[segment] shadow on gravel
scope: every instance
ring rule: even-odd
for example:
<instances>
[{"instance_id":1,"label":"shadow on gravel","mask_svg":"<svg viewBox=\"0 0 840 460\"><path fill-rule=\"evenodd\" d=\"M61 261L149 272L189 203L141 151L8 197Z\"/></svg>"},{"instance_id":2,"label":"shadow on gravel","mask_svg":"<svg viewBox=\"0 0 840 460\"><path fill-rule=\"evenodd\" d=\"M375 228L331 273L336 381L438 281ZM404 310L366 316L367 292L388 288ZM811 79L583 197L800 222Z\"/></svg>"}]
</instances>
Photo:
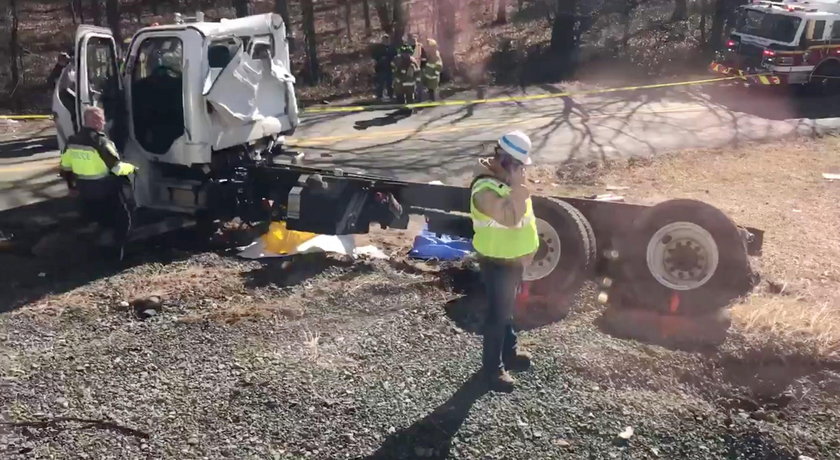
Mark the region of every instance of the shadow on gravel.
<instances>
[{"instance_id":1,"label":"shadow on gravel","mask_svg":"<svg viewBox=\"0 0 840 460\"><path fill-rule=\"evenodd\" d=\"M711 86L706 89L712 103L720 105L733 112L741 112L767 119L776 120L783 120L795 118L818 119L840 117L840 96L822 96L794 94L789 88L753 88L747 89L729 85L715 87ZM744 97L745 91L749 91L749 97Z\"/></svg>"},{"instance_id":2,"label":"shadow on gravel","mask_svg":"<svg viewBox=\"0 0 840 460\"><path fill-rule=\"evenodd\" d=\"M371 459L422 458L443 459L449 457L453 439L464 422L476 401L488 392L487 386L478 372L472 376L445 402L423 418L389 436L378 450L366 458Z\"/></svg>"},{"instance_id":3,"label":"shadow on gravel","mask_svg":"<svg viewBox=\"0 0 840 460\"><path fill-rule=\"evenodd\" d=\"M451 291L461 296L448 302L445 306L447 316L461 329L474 334L481 334L483 329L485 310L487 302L480 272L473 270L454 267L441 273L442 278ZM534 330L561 321L568 316L570 309L567 301L560 301L553 303L534 300L532 296L532 301L518 304L514 312L514 325L517 330Z\"/></svg>"},{"instance_id":4,"label":"shadow on gravel","mask_svg":"<svg viewBox=\"0 0 840 460\"><path fill-rule=\"evenodd\" d=\"M310 279L315 277L332 268L348 268L353 267L355 271L362 270L372 271L373 268L364 264L356 264L352 258L339 258L320 253L301 254L280 259L267 259L262 261L262 267L247 274L245 284L249 288L257 288L271 286L282 288L298 285Z\"/></svg>"}]
</instances>

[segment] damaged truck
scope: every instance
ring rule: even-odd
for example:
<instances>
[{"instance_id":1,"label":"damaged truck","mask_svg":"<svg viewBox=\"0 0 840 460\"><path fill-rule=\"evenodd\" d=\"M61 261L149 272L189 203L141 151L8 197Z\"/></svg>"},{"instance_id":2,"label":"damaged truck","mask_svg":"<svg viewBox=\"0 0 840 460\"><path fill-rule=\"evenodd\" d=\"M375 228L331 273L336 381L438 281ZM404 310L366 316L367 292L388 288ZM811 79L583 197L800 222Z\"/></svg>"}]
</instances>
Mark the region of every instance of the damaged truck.
<instances>
[{"instance_id":1,"label":"damaged truck","mask_svg":"<svg viewBox=\"0 0 840 460\"><path fill-rule=\"evenodd\" d=\"M140 167L133 184L140 225L134 236L164 231L202 221L223 221L237 216L249 222L285 221L289 229L335 235L367 233L371 225L406 229L411 215L424 216L432 232L467 237L473 236L469 212L469 188L407 182L373 175L307 167L298 161L301 155L284 149L285 136L291 136L300 122L286 29L280 15L270 14L207 23L199 13L194 19L177 16L173 24L142 28L132 37L121 66L117 44L108 30L84 25L76 33L75 82L69 98L56 87L54 111L60 146L78 128L85 107L100 106L106 112L108 130L126 160ZM738 226L718 209L699 201L673 200L652 207L567 197L533 197L541 246L526 274L531 302L524 309L564 309L588 279L597 282L596 296L617 311L642 311L673 318L704 318L715 315L752 289L755 279L748 256L760 254L763 232Z\"/></svg>"}]
</instances>

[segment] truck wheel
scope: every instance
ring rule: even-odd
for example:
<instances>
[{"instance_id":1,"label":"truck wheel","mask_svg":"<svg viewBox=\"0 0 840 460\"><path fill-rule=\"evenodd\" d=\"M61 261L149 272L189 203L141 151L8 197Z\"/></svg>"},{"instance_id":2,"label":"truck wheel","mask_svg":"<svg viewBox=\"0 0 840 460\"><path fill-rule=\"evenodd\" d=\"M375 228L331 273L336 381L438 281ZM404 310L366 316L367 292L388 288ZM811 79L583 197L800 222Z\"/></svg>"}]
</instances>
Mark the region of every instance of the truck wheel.
<instances>
[{"instance_id":1,"label":"truck wheel","mask_svg":"<svg viewBox=\"0 0 840 460\"><path fill-rule=\"evenodd\" d=\"M819 66L812 75L810 84L813 94L822 95L833 95L840 94L840 62L834 61L830 61Z\"/></svg>"},{"instance_id":2,"label":"truck wheel","mask_svg":"<svg viewBox=\"0 0 840 460\"><path fill-rule=\"evenodd\" d=\"M734 300L749 292L753 286L753 278L744 240L739 230L727 216L710 205L695 200L673 200L662 203L647 210L636 220L628 231L617 235L615 243L619 255L616 284L619 301L635 308L646 308L670 314L701 315L726 307Z\"/></svg>"},{"instance_id":3,"label":"truck wheel","mask_svg":"<svg viewBox=\"0 0 840 460\"><path fill-rule=\"evenodd\" d=\"M524 279L530 285L527 287L529 303L553 310L566 308L569 300L589 276L596 262L596 243L593 230L586 218L575 208L566 202L552 198L534 197L533 202L540 244L533 261L525 270Z\"/></svg>"}]
</instances>

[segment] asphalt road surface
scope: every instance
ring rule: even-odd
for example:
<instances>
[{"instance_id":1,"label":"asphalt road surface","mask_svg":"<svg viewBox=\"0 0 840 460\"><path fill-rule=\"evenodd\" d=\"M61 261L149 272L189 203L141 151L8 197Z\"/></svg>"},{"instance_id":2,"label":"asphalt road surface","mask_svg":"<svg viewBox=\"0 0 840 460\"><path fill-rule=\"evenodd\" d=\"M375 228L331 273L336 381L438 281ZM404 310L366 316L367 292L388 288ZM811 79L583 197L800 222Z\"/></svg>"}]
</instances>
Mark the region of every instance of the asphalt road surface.
<instances>
[{"instance_id":1,"label":"asphalt road surface","mask_svg":"<svg viewBox=\"0 0 840 460\"><path fill-rule=\"evenodd\" d=\"M510 129L521 129L531 136L535 146L534 154L537 164L558 165L570 160L596 160L634 156L648 156L681 149L728 146L748 141L769 140L796 135L813 135L840 129L840 99L797 98L783 92L744 88L729 84L553 98L526 102L510 102L421 109L412 114L396 111L324 114L305 116L297 133L286 141L306 153L307 164L365 171L406 180L421 181L439 180L451 184L465 183L475 167L477 157L483 154L482 147ZM24 140L0 141L0 212L66 194L57 174L57 150L49 132L39 132L39 137ZM547 85L528 89L524 94L535 94L580 89ZM522 90L491 89L484 97L524 95ZM451 99L470 99L478 97L472 92L453 95Z\"/></svg>"}]
</instances>

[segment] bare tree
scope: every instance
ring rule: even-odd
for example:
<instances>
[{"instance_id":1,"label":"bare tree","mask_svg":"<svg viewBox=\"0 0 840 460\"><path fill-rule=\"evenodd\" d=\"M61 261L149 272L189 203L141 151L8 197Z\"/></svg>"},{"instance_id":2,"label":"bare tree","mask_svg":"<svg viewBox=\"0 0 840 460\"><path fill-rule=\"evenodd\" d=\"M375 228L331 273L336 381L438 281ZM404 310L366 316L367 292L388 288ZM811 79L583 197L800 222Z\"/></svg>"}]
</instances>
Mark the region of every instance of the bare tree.
<instances>
[{"instance_id":1,"label":"bare tree","mask_svg":"<svg viewBox=\"0 0 840 460\"><path fill-rule=\"evenodd\" d=\"M317 54L317 39L315 27L315 20L313 0L301 0L301 5L303 16L303 26L306 44L307 64L307 69L309 76L309 80L312 85L317 84L320 80L320 71Z\"/></svg>"},{"instance_id":2,"label":"bare tree","mask_svg":"<svg viewBox=\"0 0 840 460\"><path fill-rule=\"evenodd\" d=\"M564 67L570 67L572 63L572 58L579 46L578 39L578 32L580 25L577 16L577 0L555 0L555 4L551 35L550 48L553 53L561 58L561 62Z\"/></svg>"},{"instance_id":3,"label":"bare tree","mask_svg":"<svg viewBox=\"0 0 840 460\"><path fill-rule=\"evenodd\" d=\"M10 0L9 6L10 28L9 46L10 50L10 67L11 79L9 89L9 93L13 101L17 101L16 91L20 82L19 53L19 41L18 34L19 24L17 0Z\"/></svg>"},{"instance_id":4,"label":"bare tree","mask_svg":"<svg viewBox=\"0 0 840 460\"><path fill-rule=\"evenodd\" d=\"M375 0L374 6L380 23L380 27L388 34L393 34L393 20L392 16L390 12L389 4L389 0Z\"/></svg>"},{"instance_id":5,"label":"bare tree","mask_svg":"<svg viewBox=\"0 0 840 460\"><path fill-rule=\"evenodd\" d=\"M507 23L507 11L506 13L507 5L507 0L495 0L496 12L495 10L496 16L495 22L498 24L503 24Z\"/></svg>"},{"instance_id":6,"label":"bare tree","mask_svg":"<svg viewBox=\"0 0 840 460\"><path fill-rule=\"evenodd\" d=\"M343 0L344 6L344 15L345 23L347 31L347 37L349 41L352 41L352 7L351 0Z\"/></svg>"},{"instance_id":7,"label":"bare tree","mask_svg":"<svg viewBox=\"0 0 840 460\"><path fill-rule=\"evenodd\" d=\"M687 0L675 0L675 6L672 17L672 21L681 21L687 19L688 15Z\"/></svg>"},{"instance_id":8,"label":"bare tree","mask_svg":"<svg viewBox=\"0 0 840 460\"><path fill-rule=\"evenodd\" d=\"M122 43L122 39L121 20L119 0L106 0L106 14L107 22L114 36L115 41L118 43Z\"/></svg>"},{"instance_id":9,"label":"bare tree","mask_svg":"<svg viewBox=\"0 0 840 460\"><path fill-rule=\"evenodd\" d=\"M709 48L713 50L719 49L722 45L724 24L727 16L726 0L715 0L711 28L710 33Z\"/></svg>"},{"instance_id":10,"label":"bare tree","mask_svg":"<svg viewBox=\"0 0 840 460\"><path fill-rule=\"evenodd\" d=\"M457 36L457 24L456 20L458 11L456 6L460 4L457 0L437 0L437 24L439 49L444 66L444 73L446 78L450 78L454 74L456 61L454 55Z\"/></svg>"},{"instance_id":11,"label":"bare tree","mask_svg":"<svg viewBox=\"0 0 840 460\"><path fill-rule=\"evenodd\" d=\"M274 12L278 14L282 17L286 27L287 34L291 35L292 30L292 26L289 13L288 2L287 0L275 0Z\"/></svg>"},{"instance_id":12,"label":"bare tree","mask_svg":"<svg viewBox=\"0 0 840 460\"><path fill-rule=\"evenodd\" d=\"M252 14L251 8L251 4L250 0L235 0L233 1L235 12L237 17L244 17L248 16Z\"/></svg>"},{"instance_id":13,"label":"bare tree","mask_svg":"<svg viewBox=\"0 0 840 460\"><path fill-rule=\"evenodd\" d=\"M372 32L369 0L362 0L364 20L365 22L365 34L367 37L371 36Z\"/></svg>"},{"instance_id":14,"label":"bare tree","mask_svg":"<svg viewBox=\"0 0 840 460\"><path fill-rule=\"evenodd\" d=\"M102 24L101 19L102 15L101 6L101 0L90 0L92 20L94 25L101 26Z\"/></svg>"},{"instance_id":15,"label":"bare tree","mask_svg":"<svg viewBox=\"0 0 840 460\"><path fill-rule=\"evenodd\" d=\"M392 0L393 26L393 33L395 42L401 41L405 35L407 22L406 11L404 7L403 0Z\"/></svg>"}]
</instances>

